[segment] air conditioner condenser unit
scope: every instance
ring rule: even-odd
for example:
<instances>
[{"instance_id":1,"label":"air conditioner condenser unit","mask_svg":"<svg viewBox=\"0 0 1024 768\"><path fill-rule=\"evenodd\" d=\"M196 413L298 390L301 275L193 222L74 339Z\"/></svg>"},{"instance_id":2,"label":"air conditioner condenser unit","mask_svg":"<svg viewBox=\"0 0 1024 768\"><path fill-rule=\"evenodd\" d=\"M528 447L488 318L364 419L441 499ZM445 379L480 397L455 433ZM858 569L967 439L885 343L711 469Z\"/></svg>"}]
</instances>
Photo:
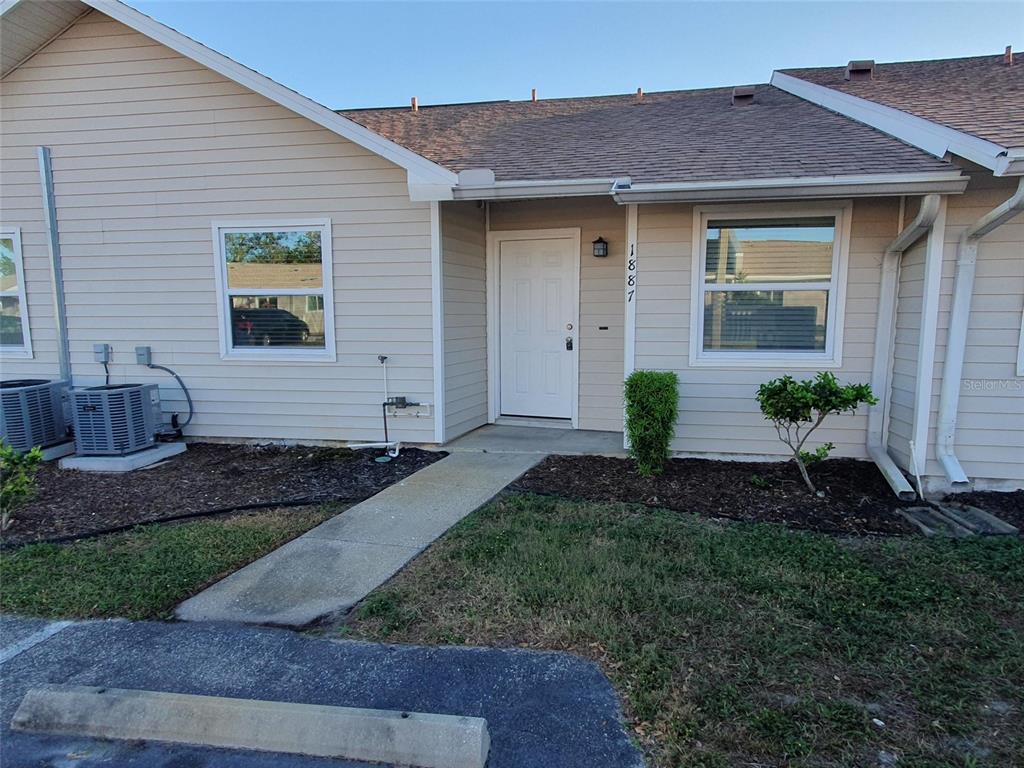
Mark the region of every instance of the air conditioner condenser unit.
<instances>
[{"instance_id":1,"label":"air conditioner condenser unit","mask_svg":"<svg viewBox=\"0 0 1024 768\"><path fill-rule=\"evenodd\" d=\"M123 455L133 453L153 446L156 441L155 435L162 422L159 390L157 384L117 384L75 389L70 392L74 422L76 453L80 455Z\"/></svg>"},{"instance_id":2,"label":"air conditioner condenser unit","mask_svg":"<svg viewBox=\"0 0 1024 768\"><path fill-rule=\"evenodd\" d=\"M68 382L39 379L19 379L0 382L0 438L17 451L24 452L37 446L46 447L63 442L68 439L63 399Z\"/></svg>"}]
</instances>

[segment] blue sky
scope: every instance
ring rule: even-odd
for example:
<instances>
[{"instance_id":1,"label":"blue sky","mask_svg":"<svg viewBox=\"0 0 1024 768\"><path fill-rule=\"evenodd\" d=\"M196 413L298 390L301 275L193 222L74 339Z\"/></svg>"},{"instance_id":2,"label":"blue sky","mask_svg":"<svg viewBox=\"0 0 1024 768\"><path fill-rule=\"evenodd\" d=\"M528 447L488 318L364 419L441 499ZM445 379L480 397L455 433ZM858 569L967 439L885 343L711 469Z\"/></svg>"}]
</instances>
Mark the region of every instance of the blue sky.
<instances>
[{"instance_id":1,"label":"blue sky","mask_svg":"<svg viewBox=\"0 0 1024 768\"><path fill-rule=\"evenodd\" d=\"M414 94L423 104L500 99L525 99L536 86L541 98L633 92L639 85L649 91L766 82L774 68L844 64L854 57L883 61L995 54L1009 44L1024 50L1024 3L842 2L791 3L745 2L658 3L622 2L373 2L307 1L128 0L133 7L332 108L407 104Z\"/></svg>"}]
</instances>

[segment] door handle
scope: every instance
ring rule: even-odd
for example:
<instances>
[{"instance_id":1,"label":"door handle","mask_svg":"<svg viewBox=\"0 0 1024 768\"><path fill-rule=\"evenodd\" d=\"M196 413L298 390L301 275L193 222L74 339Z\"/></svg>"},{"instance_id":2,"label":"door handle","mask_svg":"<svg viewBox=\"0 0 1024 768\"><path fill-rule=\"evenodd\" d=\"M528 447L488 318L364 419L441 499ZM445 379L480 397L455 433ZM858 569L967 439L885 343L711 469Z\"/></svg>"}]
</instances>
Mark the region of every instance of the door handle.
<instances>
[{"instance_id":1,"label":"door handle","mask_svg":"<svg viewBox=\"0 0 1024 768\"><path fill-rule=\"evenodd\" d=\"M568 351L572 351L574 347L574 342L573 337L567 336L565 340L565 349Z\"/></svg>"}]
</instances>

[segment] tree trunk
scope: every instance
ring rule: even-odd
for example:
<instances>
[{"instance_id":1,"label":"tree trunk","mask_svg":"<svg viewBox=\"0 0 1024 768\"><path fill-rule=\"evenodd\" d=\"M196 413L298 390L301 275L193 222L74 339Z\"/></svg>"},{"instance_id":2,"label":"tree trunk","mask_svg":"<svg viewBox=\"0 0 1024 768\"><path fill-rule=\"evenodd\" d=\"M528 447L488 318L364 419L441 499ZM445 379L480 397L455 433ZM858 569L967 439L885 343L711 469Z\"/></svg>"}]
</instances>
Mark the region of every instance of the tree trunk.
<instances>
[{"instance_id":1,"label":"tree trunk","mask_svg":"<svg viewBox=\"0 0 1024 768\"><path fill-rule=\"evenodd\" d=\"M803 460L799 457L799 451L794 454L794 460L797 464L802 477L804 481L811 493L817 495L817 490L810 478Z\"/></svg>"}]
</instances>

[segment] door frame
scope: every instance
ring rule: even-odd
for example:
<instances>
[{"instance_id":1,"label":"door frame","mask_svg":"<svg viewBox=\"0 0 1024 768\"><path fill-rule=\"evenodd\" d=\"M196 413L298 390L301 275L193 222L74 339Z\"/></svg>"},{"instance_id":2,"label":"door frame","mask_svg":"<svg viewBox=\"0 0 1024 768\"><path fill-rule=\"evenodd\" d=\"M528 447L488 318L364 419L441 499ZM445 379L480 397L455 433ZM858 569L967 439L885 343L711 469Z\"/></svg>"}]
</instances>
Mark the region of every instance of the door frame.
<instances>
[{"instance_id":1,"label":"door frame","mask_svg":"<svg viewBox=\"0 0 1024 768\"><path fill-rule=\"evenodd\" d=\"M500 280L499 259L500 245L503 241L564 239L569 240L573 248L573 271L575 278L570 285L570 299L572 307L571 321L574 327L574 353L571 371L571 421L573 429L579 429L579 388L580 328L579 324L580 308L581 228L559 228L552 229L508 230L487 232L486 259L487 364L488 386L488 423L494 423L500 416Z\"/></svg>"}]
</instances>

